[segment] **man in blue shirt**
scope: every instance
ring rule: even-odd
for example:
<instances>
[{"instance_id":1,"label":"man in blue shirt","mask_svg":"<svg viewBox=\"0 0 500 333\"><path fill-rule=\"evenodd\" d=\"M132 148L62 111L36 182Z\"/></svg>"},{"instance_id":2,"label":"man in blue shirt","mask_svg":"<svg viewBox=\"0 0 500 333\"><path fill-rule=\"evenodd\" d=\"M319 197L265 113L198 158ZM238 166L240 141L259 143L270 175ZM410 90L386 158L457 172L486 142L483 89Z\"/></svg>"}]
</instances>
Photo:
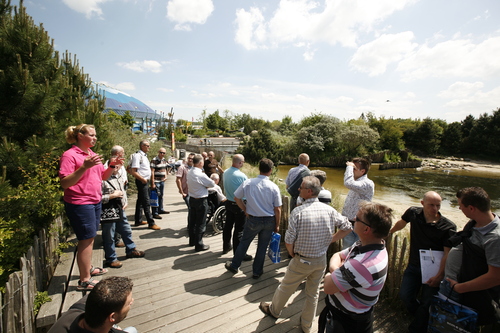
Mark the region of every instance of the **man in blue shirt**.
<instances>
[{"instance_id":1,"label":"man in blue shirt","mask_svg":"<svg viewBox=\"0 0 500 333\"><path fill-rule=\"evenodd\" d=\"M258 279L263 273L263 269L266 252L273 231L278 232L281 215L281 209L282 203L280 191L276 184L269 180L274 164L271 160L264 158L259 163L259 167L260 175L255 178L249 179L239 186L234 193L234 197L236 202L246 215L246 220L241 241L232 260L225 263L225 268L236 275L240 266L253 239L258 235L258 244L254 262L253 263L253 278ZM246 203L242 200L246 197Z\"/></svg>"},{"instance_id":2,"label":"man in blue shirt","mask_svg":"<svg viewBox=\"0 0 500 333\"><path fill-rule=\"evenodd\" d=\"M223 231L223 254L227 253L232 249L234 254L240 242L243 233L243 229L245 221L245 214L237 204L234 198L234 193L236 190L248 177L240 170L243 166L245 162L244 156L240 154L235 154L232 159L232 166L223 173L223 182L227 200L225 201L226 213L226 219ZM249 255L245 255L244 260L250 260L253 258ZM232 246L231 243L231 236L232 238ZM234 234L233 231L233 225L234 227Z\"/></svg>"}]
</instances>

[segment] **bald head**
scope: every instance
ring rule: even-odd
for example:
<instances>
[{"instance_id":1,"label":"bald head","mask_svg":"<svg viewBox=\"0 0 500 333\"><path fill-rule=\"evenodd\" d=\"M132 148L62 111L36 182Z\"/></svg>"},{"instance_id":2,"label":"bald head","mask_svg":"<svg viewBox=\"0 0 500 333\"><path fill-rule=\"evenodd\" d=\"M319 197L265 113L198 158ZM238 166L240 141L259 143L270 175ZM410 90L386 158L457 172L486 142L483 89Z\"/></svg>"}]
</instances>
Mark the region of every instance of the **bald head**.
<instances>
[{"instance_id":1,"label":"bald head","mask_svg":"<svg viewBox=\"0 0 500 333\"><path fill-rule=\"evenodd\" d=\"M299 155L299 164L301 164L308 165L309 163L309 155L304 153L303 153Z\"/></svg>"},{"instance_id":2,"label":"bald head","mask_svg":"<svg viewBox=\"0 0 500 333\"><path fill-rule=\"evenodd\" d=\"M442 199L440 195L437 192L433 191L429 191L425 193L422 200L425 201L436 199L440 201L442 201Z\"/></svg>"},{"instance_id":3,"label":"bald head","mask_svg":"<svg viewBox=\"0 0 500 333\"><path fill-rule=\"evenodd\" d=\"M243 155L241 154L234 154L232 158L232 166L239 169L240 168L243 166L245 160Z\"/></svg>"},{"instance_id":4,"label":"bald head","mask_svg":"<svg viewBox=\"0 0 500 333\"><path fill-rule=\"evenodd\" d=\"M439 216L439 211L441 206L442 198L437 192L431 191L425 193L423 198L421 201L426 219L431 218L435 218Z\"/></svg>"}]
</instances>

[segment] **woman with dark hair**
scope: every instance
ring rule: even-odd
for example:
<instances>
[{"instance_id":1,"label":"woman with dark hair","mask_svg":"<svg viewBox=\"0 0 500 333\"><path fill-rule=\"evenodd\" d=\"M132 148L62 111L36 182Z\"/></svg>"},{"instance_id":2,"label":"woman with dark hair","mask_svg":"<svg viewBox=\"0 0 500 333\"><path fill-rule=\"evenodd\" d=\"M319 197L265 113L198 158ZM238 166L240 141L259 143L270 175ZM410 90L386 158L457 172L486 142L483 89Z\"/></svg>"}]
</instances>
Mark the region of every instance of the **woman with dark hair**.
<instances>
[{"instance_id":1,"label":"woman with dark hair","mask_svg":"<svg viewBox=\"0 0 500 333\"><path fill-rule=\"evenodd\" d=\"M77 126L69 126L65 132L66 141L74 146L63 153L60 162L59 178L64 192L64 202L66 213L78 240L77 251L77 262L80 274L77 290L91 290L98 281L91 277L104 274L108 271L99 267L93 267L91 263L93 244L100 223L101 205L101 181L109 178L117 164L123 165L123 158L112 157L109 162L109 168L105 169L102 162L102 156L95 153L90 149L96 144L97 138L95 129L93 125L81 124Z\"/></svg>"}]
</instances>

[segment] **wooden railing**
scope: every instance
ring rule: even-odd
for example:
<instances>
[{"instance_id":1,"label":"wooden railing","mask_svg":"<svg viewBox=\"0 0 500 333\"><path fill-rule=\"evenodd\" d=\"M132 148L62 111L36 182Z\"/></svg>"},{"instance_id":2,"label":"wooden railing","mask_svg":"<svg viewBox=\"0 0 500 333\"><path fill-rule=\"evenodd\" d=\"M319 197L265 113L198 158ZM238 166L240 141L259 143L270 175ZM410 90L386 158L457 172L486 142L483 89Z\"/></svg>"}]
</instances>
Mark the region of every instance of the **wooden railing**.
<instances>
[{"instance_id":1,"label":"wooden railing","mask_svg":"<svg viewBox=\"0 0 500 333\"><path fill-rule=\"evenodd\" d=\"M5 291L0 298L0 306L2 310L0 318L0 331L7 333L13 332L20 333L31 333L35 332L35 327L34 302L37 291L45 291L58 263L58 250L60 239L59 233L63 228L63 222L62 218L57 218L49 228L50 233L45 230L40 231L39 235L34 237L34 241L33 245L21 259L21 270L10 274L9 279L5 286Z\"/></svg>"}]
</instances>

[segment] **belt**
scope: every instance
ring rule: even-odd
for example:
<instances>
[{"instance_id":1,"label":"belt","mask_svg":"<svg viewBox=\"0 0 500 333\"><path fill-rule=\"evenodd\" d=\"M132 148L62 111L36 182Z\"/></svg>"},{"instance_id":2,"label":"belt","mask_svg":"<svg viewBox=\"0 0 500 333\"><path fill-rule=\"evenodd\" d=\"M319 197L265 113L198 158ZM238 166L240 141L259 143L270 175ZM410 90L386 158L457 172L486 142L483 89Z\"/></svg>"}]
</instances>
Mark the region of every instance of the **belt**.
<instances>
[{"instance_id":1,"label":"belt","mask_svg":"<svg viewBox=\"0 0 500 333\"><path fill-rule=\"evenodd\" d=\"M275 216L255 216L248 214L249 217L256 218L270 218Z\"/></svg>"},{"instance_id":2,"label":"belt","mask_svg":"<svg viewBox=\"0 0 500 333\"><path fill-rule=\"evenodd\" d=\"M198 200L205 199L208 197L203 197L197 198L190 196L190 199Z\"/></svg>"}]
</instances>

